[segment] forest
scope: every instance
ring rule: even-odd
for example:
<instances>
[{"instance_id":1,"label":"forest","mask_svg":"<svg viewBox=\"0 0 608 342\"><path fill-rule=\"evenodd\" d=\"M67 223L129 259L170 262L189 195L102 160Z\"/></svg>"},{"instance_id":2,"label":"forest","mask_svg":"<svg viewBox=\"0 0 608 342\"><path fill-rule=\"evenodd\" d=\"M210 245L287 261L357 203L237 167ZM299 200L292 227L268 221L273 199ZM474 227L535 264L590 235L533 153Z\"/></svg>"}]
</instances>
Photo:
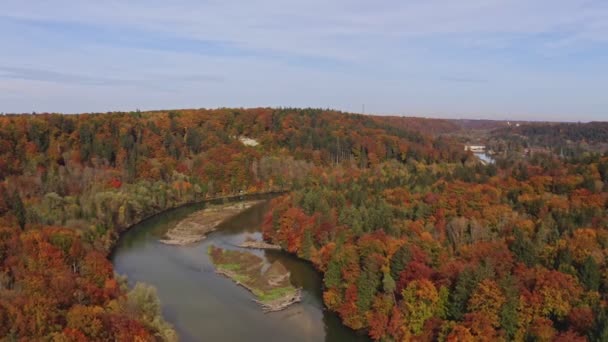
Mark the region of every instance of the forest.
<instances>
[{"instance_id":1,"label":"forest","mask_svg":"<svg viewBox=\"0 0 608 342\"><path fill-rule=\"evenodd\" d=\"M264 238L314 265L323 275L323 300L328 309L337 312L345 325L383 341L496 341L602 341L608 339L606 296L608 289L608 156L589 152L570 159L543 153L527 159L508 158L484 166L450 134L462 128L449 120L359 115L320 109L270 108L240 109L224 108L72 115L52 114L0 115L0 335L9 339L70 341L103 340L177 340L176 332L163 320L154 289L141 283L130 290L122 277L115 275L108 257L121 232L151 215L188 203L240 194L283 193L273 200L263 227Z\"/></svg>"},{"instance_id":2,"label":"forest","mask_svg":"<svg viewBox=\"0 0 608 342\"><path fill-rule=\"evenodd\" d=\"M567 141L580 142L584 141L590 143L605 143L608 139L608 123L604 122L594 122L582 123L539 123L538 124L530 123L518 126L514 126L502 129L505 133L518 134L535 140L540 142L549 143L561 141Z\"/></svg>"},{"instance_id":3,"label":"forest","mask_svg":"<svg viewBox=\"0 0 608 342\"><path fill-rule=\"evenodd\" d=\"M31 339L52 338L58 340L121 340L124 334L141 335L142 339L173 340L174 334L161 317L157 301L149 289L142 285L128 292L124 281L116 277L107 258L120 232L147 217L164 210L200 200L237 194L274 192L291 189L315 168L325 168L348 162L363 168L389 160L424 159L428 162L461 158L459 151L416 131L397 129L381 118L310 109L261 109L194 110L68 115L55 114L5 115L0 117L0 255L0 336ZM243 144L240 137L253 139L260 144Z\"/></svg>"},{"instance_id":4,"label":"forest","mask_svg":"<svg viewBox=\"0 0 608 342\"><path fill-rule=\"evenodd\" d=\"M608 123L604 122L572 123L538 123L528 122L523 124L496 128L489 135L489 145L497 151L518 151L539 149L562 156L560 157L572 158L589 151L603 153L608 151Z\"/></svg>"}]
</instances>

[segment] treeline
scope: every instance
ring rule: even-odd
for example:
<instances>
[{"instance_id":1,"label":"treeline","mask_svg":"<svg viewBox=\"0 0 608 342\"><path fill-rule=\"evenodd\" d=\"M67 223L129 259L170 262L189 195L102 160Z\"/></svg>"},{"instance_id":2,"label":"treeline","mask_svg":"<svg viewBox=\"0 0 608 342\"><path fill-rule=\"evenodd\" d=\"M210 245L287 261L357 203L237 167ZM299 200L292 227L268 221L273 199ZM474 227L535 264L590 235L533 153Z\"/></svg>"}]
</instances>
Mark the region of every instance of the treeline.
<instances>
[{"instance_id":1,"label":"treeline","mask_svg":"<svg viewBox=\"0 0 608 342\"><path fill-rule=\"evenodd\" d=\"M587 123L528 123L517 126L512 126L499 129L492 132L491 137L491 143L496 150L521 150L524 148L544 148L549 152L557 154L564 157L575 157L585 152L593 151L596 152L603 152L608 151L608 122L591 122Z\"/></svg>"},{"instance_id":2,"label":"treeline","mask_svg":"<svg viewBox=\"0 0 608 342\"><path fill-rule=\"evenodd\" d=\"M120 230L154 213L182 204L207 198L235 194L287 190L314 167L326 167L344 163L365 168L386 160L435 162L439 160L456 160L463 157L462 151L444 138L433 139L417 131L401 129L394 125L396 118L381 118L309 109L260 109L246 110L223 109L219 110L192 110L163 112L66 115L49 114L0 117L0 165L6 165L0 172L4 180L0 193L13 194L9 202L21 201L26 204L25 222L65 226L82 229L88 241L108 250ZM253 138L257 145L242 144L241 137ZM406 122L420 119L402 118ZM429 120L429 127L438 122Z\"/></svg>"},{"instance_id":3,"label":"treeline","mask_svg":"<svg viewBox=\"0 0 608 342\"><path fill-rule=\"evenodd\" d=\"M275 200L264 224L265 238L310 261L324 273L324 302L331 310L336 311L347 325L356 329L366 329L374 340L473 341L604 341L608 339L608 315L606 304L608 285L608 158L593 155L575 162L540 156L527 161L498 167L447 163L428 164L414 163L405 164L386 163L366 170L343 168L313 175L295 191Z\"/></svg>"},{"instance_id":4,"label":"treeline","mask_svg":"<svg viewBox=\"0 0 608 342\"><path fill-rule=\"evenodd\" d=\"M548 124L527 124L516 127L510 127L504 130L514 134L519 134L533 139L536 141L557 141L557 139L578 142L585 141L590 143L599 142L604 142L608 141L608 122L591 122L587 123L570 123Z\"/></svg>"},{"instance_id":5,"label":"treeline","mask_svg":"<svg viewBox=\"0 0 608 342\"><path fill-rule=\"evenodd\" d=\"M49 114L0 116L0 297L0 335L14 339L99 340L122 340L136 336L144 340L170 340L175 338L174 331L162 320L153 291L140 286L129 293L114 275L106 256L122 230L148 216L182 204L227 195L285 190L297 187L314 170L328 170L340 164L355 169L367 169L391 160L397 163L435 163L441 160L457 161L467 156L449 140L432 138L423 133L407 128L407 118L396 128L395 120L314 109L260 109L191 110L71 115ZM431 127L439 122L429 121Z\"/></svg>"},{"instance_id":6,"label":"treeline","mask_svg":"<svg viewBox=\"0 0 608 342\"><path fill-rule=\"evenodd\" d=\"M412 117L390 116L384 116L382 117L377 117L377 120L385 124L401 129L412 131L420 132L424 134L438 135L443 134L452 133L460 130L464 127L460 124L460 120L436 119L430 118Z\"/></svg>"}]
</instances>

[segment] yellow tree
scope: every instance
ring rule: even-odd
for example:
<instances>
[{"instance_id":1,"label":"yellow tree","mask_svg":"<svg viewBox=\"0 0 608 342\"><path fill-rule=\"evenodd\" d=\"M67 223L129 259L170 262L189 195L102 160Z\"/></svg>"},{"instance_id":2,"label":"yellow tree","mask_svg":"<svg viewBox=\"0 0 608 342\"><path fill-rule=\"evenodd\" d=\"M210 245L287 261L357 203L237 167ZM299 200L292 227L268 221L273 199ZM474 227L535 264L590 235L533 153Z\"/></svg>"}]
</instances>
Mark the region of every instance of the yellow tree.
<instances>
[{"instance_id":1,"label":"yellow tree","mask_svg":"<svg viewBox=\"0 0 608 342\"><path fill-rule=\"evenodd\" d=\"M506 301L501 289L495 281L488 279L481 281L472 294L468 304L469 311L483 314L495 328L500 326L500 318L499 316L501 307Z\"/></svg>"},{"instance_id":2,"label":"yellow tree","mask_svg":"<svg viewBox=\"0 0 608 342\"><path fill-rule=\"evenodd\" d=\"M401 307L404 313L406 325L412 334L417 335L421 333L426 320L434 316L438 310L438 305L440 298L436 288L429 280L425 279L411 281L406 288L402 292L403 299L401 302Z\"/></svg>"}]
</instances>

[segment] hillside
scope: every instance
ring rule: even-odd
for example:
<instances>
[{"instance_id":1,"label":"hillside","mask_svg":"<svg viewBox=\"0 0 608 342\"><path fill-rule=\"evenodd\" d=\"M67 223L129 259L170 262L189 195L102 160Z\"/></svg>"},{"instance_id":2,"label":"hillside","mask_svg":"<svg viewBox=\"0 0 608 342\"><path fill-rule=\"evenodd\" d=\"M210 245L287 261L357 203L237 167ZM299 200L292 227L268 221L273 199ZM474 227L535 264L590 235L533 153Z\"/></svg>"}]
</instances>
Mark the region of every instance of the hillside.
<instances>
[{"instance_id":1,"label":"hillside","mask_svg":"<svg viewBox=\"0 0 608 342\"><path fill-rule=\"evenodd\" d=\"M0 335L21 338L83 338L99 340L116 340L130 334L169 340L173 333L158 317L160 309L151 295L140 295L145 288L136 288L138 292L129 294L112 272L112 266L106 258L121 231L148 216L185 203L234 194L257 193L289 189L307 177L312 170L328 168L338 164L366 168L390 160L401 162L452 160L461 159L462 150L445 143L439 145L431 137L419 132L391 126L381 118L310 109L258 109L187 110L71 115L51 114L0 116L0 242L2 257L0 267ZM237 137L244 137L259 144L244 143ZM145 310L150 307L156 307L152 313Z\"/></svg>"},{"instance_id":2,"label":"hillside","mask_svg":"<svg viewBox=\"0 0 608 342\"><path fill-rule=\"evenodd\" d=\"M272 202L263 227L265 239L308 261L323 273L324 302L349 327L364 331L377 340L603 340L608 334L606 303L608 242L608 159L595 153L575 160L546 155L482 165L449 134L460 128L445 120L367 116L318 109L247 109L187 110L73 115L49 114L0 116L0 253L0 335L14 338L74 340L119 340L139 336L144 340L175 340L175 331L162 319L155 292L142 284L129 291L122 279L116 277L107 256L121 231L151 215L186 203L238 194L287 191ZM519 127L534 140L545 135ZM490 138L503 139L498 133L486 132Z\"/></svg>"},{"instance_id":3,"label":"hillside","mask_svg":"<svg viewBox=\"0 0 608 342\"><path fill-rule=\"evenodd\" d=\"M324 301L350 327L367 330L372 338L378 340L464 341L541 340L566 341L604 341L608 333L606 305L606 266L608 227L608 158L596 156L577 162L567 162L549 157L539 157L504 168L443 163L427 165L402 165L389 163L364 170L335 169L328 174L319 174L287 195L273 201L273 208L266 218L264 233L268 240L311 262L324 273Z\"/></svg>"}]
</instances>

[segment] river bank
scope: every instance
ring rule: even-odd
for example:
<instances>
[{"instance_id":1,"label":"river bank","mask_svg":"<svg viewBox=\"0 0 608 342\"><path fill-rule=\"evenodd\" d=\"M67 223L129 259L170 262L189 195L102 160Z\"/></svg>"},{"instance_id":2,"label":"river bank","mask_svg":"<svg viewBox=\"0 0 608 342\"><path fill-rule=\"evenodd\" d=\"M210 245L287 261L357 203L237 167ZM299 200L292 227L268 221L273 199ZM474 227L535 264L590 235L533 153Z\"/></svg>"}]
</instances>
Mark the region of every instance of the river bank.
<instances>
[{"instance_id":1,"label":"river bank","mask_svg":"<svg viewBox=\"0 0 608 342\"><path fill-rule=\"evenodd\" d=\"M309 263L280 250L252 248L246 251L263 258L266 266L278 261L290 272L290 282L294 288L300 288L301 301L296 305L291 305L280 311L265 313L251 292L225 276L218 274L208 254L208 248L212 245L226 249L241 250L239 245L249 240L261 240L261 226L267 211L268 203L261 203L227 220L200 242L180 248L159 243L168 230L193 213L209 206L210 202L201 202L165 211L153 216L130 228L122 234L111 257L117 273L127 275L131 287L137 282L144 282L156 286L162 306L163 316L175 327L182 341L218 340L223 341L240 341L244 335L251 340L287 340L296 342L327 341L331 342L346 341L369 341L365 336L361 336L343 325L335 313L325 310L322 300L322 282L320 274ZM244 196L244 200L271 199L272 195ZM218 198L213 204L222 204L223 200Z\"/></svg>"},{"instance_id":2,"label":"river bank","mask_svg":"<svg viewBox=\"0 0 608 342\"><path fill-rule=\"evenodd\" d=\"M167 232L165 238L160 240L160 242L169 245L186 245L198 242L204 239L206 235L215 230L223 222L262 202L259 199L255 201L248 201L210 206L194 213L185 218Z\"/></svg>"},{"instance_id":3,"label":"river bank","mask_svg":"<svg viewBox=\"0 0 608 342\"><path fill-rule=\"evenodd\" d=\"M104 250L107 258L112 259L115 250L121 239L133 228L141 225L145 225L148 221L152 221L157 218L185 208L199 207L202 209L209 205L219 204L237 201L250 200L258 200L263 201L268 200L278 195L285 194L288 190L276 190L264 192L241 194L229 194L220 196L210 197L195 201L184 202L171 206L150 214L138 218L126 225L121 225L117 226L117 236L111 243L108 249Z\"/></svg>"},{"instance_id":4,"label":"river bank","mask_svg":"<svg viewBox=\"0 0 608 342\"><path fill-rule=\"evenodd\" d=\"M238 245L238 247L251 249L270 250L282 250L281 246L273 244L271 244L262 240L257 240L250 237L247 237L244 242Z\"/></svg>"}]
</instances>

